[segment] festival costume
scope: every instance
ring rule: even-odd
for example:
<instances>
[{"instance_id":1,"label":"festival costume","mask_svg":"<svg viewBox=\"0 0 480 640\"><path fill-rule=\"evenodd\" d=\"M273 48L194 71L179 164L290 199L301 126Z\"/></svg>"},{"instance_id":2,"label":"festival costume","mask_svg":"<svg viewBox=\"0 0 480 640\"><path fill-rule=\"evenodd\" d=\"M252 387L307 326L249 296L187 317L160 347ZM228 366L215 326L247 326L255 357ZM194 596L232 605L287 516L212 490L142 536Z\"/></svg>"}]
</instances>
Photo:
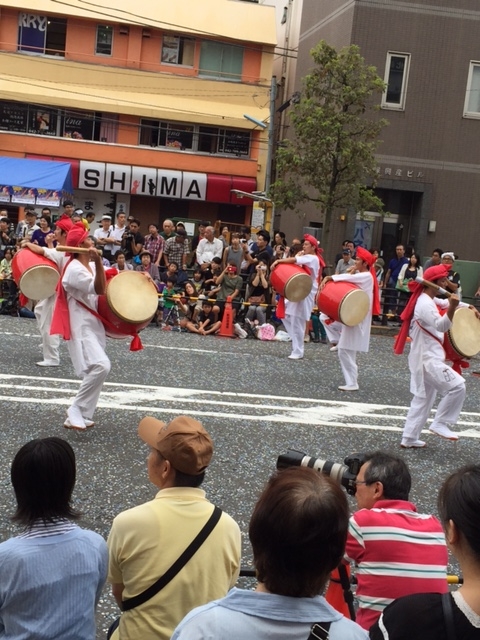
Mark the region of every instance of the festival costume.
<instances>
[{"instance_id":1,"label":"festival costume","mask_svg":"<svg viewBox=\"0 0 480 640\"><path fill-rule=\"evenodd\" d=\"M408 330L412 339L408 361L411 375L410 390L413 396L406 420L402 438L402 445L408 447L416 443L422 443L419 439L420 433L425 425L438 393L443 396L439 404L430 430L446 437L456 438L448 426L456 423L462 409L466 391L464 378L445 363L445 352L442 345L444 334L452 324L446 313L442 316L437 308L448 307L448 302L432 298L424 292L422 283L412 284L412 298L402 314L403 325L395 344L395 353L402 353ZM444 265L428 268L424 274L425 280L433 282L446 276L449 267Z\"/></svg>"},{"instance_id":2,"label":"festival costume","mask_svg":"<svg viewBox=\"0 0 480 640\"><path fill-rule=\"evenodd\" d=\"M431 515L417 513L415 505L405 500L378 500L371 509L361 509L351 516L346 546L345 559L356 563L357 590L356 595L359 605L356 620L363 628L368 629L378 618L387 605L397 598L414 593L424 593L433 591L441 593L447 592L446 572L448 556L444 533L438 520Z\"/></svg>"},{"instance_id":3,"label":"festival costume","mask_svg":"<svg viewBox=\"0 0 480 640\"><path fill-rule=\"evenodd\" d=\"M307 640L313 623L330 622L329 640L367 640L368 636L358 625L344 617L326 602L322 596L308 597L292 597L269 593L249 591L234 588L223 598L196 609L187 615L174 632L171 640L221 640L225 638L232 640L262 640L269 638L280 640Z\"/></svg>"},{"instance_id":4,"label":"festival costume","mask_svg":"<svg viewBox=\"0 0 480 640\"><path fill-rule=\"evenodd\" d=\"M188 546L212 514L213 505L206 499L204 490L197 488L174 487L160 490L154 500L120 513L114 520L108 540L110 562L108 579L112 584L124 584L123 599L132 598L151 586L173 563ZM241 539L239 527L229 515L223 512L219 521L209 536L195 554L170 583L144 604L123 613L120 620L119 639L169 640L174 629L187 613L196 607L224 596L235 583L239 573L241 549Z\"/></svg>"}]
</instances>

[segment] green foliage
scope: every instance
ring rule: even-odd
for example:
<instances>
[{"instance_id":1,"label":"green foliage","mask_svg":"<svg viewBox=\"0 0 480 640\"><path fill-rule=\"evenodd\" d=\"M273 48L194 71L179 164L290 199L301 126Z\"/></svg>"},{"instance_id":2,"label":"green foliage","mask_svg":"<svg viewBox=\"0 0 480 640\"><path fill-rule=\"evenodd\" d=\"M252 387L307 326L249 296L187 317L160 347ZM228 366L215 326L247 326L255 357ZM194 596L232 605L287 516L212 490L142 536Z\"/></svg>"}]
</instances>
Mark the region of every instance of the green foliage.
<instances>
[{"instance_id":1,"label":"green foliage","mask_svg":"<svg viewBox=\"0 0 480 640\"><path fill-rule=\"evenodd\" d=\"M276 152L277 181L272 185L273 198L276 204L284 208L293 209L308 201L315 202L324 213L324 234L328 234L332 214L335 209L351 207L360 212L367 210L382 211L382 203L366 184L374 186L377 175L377 165L374 154L379 143L378 136L387 121L374 115L378 108L378 95L384 91L385 85L373 67L366 64L357 46L353 45L337 51L323 40L311 52L315 65L313 71L303 79L303 87L300 101L292 108L291 119L295 135L293 139L283 141Z\"/></svg>"}]
</instances>

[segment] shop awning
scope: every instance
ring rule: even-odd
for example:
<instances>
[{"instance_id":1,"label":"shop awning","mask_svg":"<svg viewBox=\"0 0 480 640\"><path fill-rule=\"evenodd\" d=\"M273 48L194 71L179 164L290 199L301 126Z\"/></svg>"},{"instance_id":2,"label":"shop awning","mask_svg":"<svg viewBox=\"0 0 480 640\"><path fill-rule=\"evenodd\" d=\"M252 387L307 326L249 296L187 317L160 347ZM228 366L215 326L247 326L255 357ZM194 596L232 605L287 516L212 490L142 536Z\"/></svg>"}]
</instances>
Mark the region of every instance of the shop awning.
<instances>
[{"instance_id":1,"label":"shop awning","mask_svg":"<svg viewBox=\"0 0 480 640\"><path fill-rule=\"evenodd\" d=\"M73 195L73 189L70 163L6 157L0 157L0 179L1 201L4 202L11 198L12 203L50 204L56 206L62 198Z\"/></svg>"}]
</instances>

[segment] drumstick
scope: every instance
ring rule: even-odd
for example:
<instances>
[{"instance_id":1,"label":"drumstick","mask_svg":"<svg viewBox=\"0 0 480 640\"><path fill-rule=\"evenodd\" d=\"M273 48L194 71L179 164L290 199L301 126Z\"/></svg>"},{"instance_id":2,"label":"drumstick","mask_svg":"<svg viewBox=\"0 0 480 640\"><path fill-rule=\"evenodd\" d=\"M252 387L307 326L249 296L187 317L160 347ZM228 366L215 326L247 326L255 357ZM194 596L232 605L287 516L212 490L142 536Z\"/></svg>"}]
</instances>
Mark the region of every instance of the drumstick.
<instances>
[{"instance_id":1,"label":"drumstick","mask_svg":"<svg viewBox=\"0 0 480 640\"><path fill-rule=\"evenodd\" d=\"M64 246L57 245L56 250L60 252L81 253L89 253L91 249L84 247L78 247ZM101 251L97 249L96 251L101 255L102 255L102 251Z\"/></svg>"},{"instance_id":2,"label":"drumstick","mask_svg":"<svg viewBox=\"0 0 480 640\"><path fill-rule=\"evenodd\" d=\"M426 286L430 287L434 289L438 292L442 294L447 296L448 298L452 296L452 293L446 290L435 283L431 282L432 281L425 280L419 276L415 279L415 282L417 282Z\"/></svg>"}]
</instances>

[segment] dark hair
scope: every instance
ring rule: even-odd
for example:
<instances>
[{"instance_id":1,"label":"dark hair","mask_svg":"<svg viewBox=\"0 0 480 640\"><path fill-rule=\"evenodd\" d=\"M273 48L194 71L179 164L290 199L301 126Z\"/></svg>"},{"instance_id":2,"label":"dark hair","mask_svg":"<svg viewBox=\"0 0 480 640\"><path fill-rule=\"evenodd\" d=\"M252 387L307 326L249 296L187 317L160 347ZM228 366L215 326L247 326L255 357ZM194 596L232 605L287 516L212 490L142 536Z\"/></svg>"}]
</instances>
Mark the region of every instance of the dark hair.
<instances>
[{"instance_id":1,"label":"dark hair","mask_svg":"<svg viewBox=\"0 0 480 640\"><path fill-rule=\"evenodd\" d=\"M444 253L443 249L439 248L435 248L432 252L432 256L433 254L434 253L438 253L439 256L442 257L440 256Z\"/></svg>"},{"instance_id":2,"label":"dark hair","mask_svg":"<svg viewBox=\"0 0 480 640\"><path fill-rule=\"evenodd\" d=\"M63 207L70 206L74 206L74 204L72 200L64 200L63 203Z\"/></svg>"},{"instance_id":3,"label":"dark hair","mask_svg":"<svg viewBox=\"0 0 480 640\"><path fill-rule=\"evenodd\" d=\"M41 219L43 218L47 223L47 224L50 228L51 224L51 217L47 215L41 215L40 218Z\"/></svg>"},{"instance_id":4,"label":"dark hair","mask_svg":"<svg viewBox=\"0 0 480 640\"><path fill-rule=\"evenodd\" d=\"M206 471L202 472L201 474L197 475L186 474L175 469L175 478L172 486L179 487L183 487L198 488L203 482L205 478Z\"/></svg>"},{"instance_id":5,"label":"dark hair","mask_svg":"<svg viewBox=\"0 0 480 640\"><path fill-rule=\"evenodd\" d=\"M282 244L285 245L286 245L286 236L284 232L280 231L274 231L273 236L271 243L272 248L273 246L274 248L277 243L275 241L275 236L278 235L282 238Z\"/></svg>"},{"instance_id":6,"label":"dark hair","mask_svg":"<svg viewBox=\"0 0 480 640\"><path fill-rule=\"evenodd\" d=\"M202 220L199 224L199 226L203 226L205 227L210 226L210 221L204 220Z\"/></svg>"},{"instance_id":7,"label":"dark hair","mask_svg":"<svg viewBox=\"0 0 480 640\"><path fill-rule=\"evenodd\" d=\"M176 283L176 279L173 279L169 277L166 280L166 285L168 286L169 282L173 287Z\"/></svg>"},{"instance_id":8,"label":"dark hair","mask_svg":"<svg viewBox=\"0 0 480 640\"><path fill-rule=\"evenodd\" d=\"M168 266L173 265L175 266L178 271L179 267L179 266L177 262L175 261L171 261Z\"/></svg>"},{"instance_id":9,"label":"dark hair","mask_svg":"<svg viewBox=\"0 0 480 640\"><path fill-rule=\"evenodd\" d=\"M212 264L213 263L220 265L221 263L222 262L220 257L215 256L212 260Z\"/></svg>"},{"instance_id":10,"label":"dark hair","mask_svg":"<svg viewBox=\"0 0 480 640\"><path fill-rule=\"evenodd\" d=\"M138 225L139 227L141 226L141 222L138 219L134 218L129 220L130 223L134 223Z\"/></svg>"},{"instance_id":11,"label":"dark hair","mask_svg":"<svg viewBox=\"0 0 480 640\"><path fill-rule=\"evenodd\" d=\"M411 476L407 465L402 458L380 451L365 454L365 463L370 463L365 471L364 479L367 484L372 484L378 481L382 483L383 487L383 494L386 499L408 500L409 494L411 487Z\"/></svg>"},{"instance_id":12,"label":"dark hair","mask_svg":"<svg viewBox=\"0 0 480 640\"><path fill-rule=\"evenodd\" d=\"M122 255L124 257L126 257L125 252L120 250L115 254L114 258L115 257L117 260L120 255Z\"/></svg>"},{"instance_id":13,"label":"dark hair","mask_svg":"<svg viewBox=\"0 0 480 640\"><path fill-rule=\"evenodd\" d=\"M13 521L30 527L39 519L47 522L59 517L74 519L80 518L80 513L71 507L71 497L75 483L76 474L75 455L73 449L67 441L57 437L48 437L41 439L34 439L23 446L16 454L11 467L11 479L17 502L17 508L13 517Z\"/></svg>"},{"instance_id":14,"label":"dark hair","mask_svg":"<svg viewBox=\"0 0 480 640\"><path fill-rule=\"evenodd\" d=\"M309 468L295 467L280 471L270 478L254 509L249 526L249 536L252 546L258 580L263 583L269 592L294 597L312 597L321 593L330 573L340 563L345 547L349 516L347 500L339 485L328 477Z\"/></svg>"},{"instance_id":15,"label":"dark hair","mask_svg":"<svg viewBox=\"0 0 480 640\"><path fill-rule=\"evenodd\" d=\"M441 521L444 527L449 520L453 521L461 535L465 540L477 560L480 560L480 465L469 465L459 469L451 474L445 481L440 490L438 498L438 509Z\"/></svg>"},{"instance_id":16,"label":"dark hair","mask_svg":"<svg viewBox=\"0 0 480 640\"><path fill-rule=\"evenodd\" d=\"M48 207L43 207L42 209L42 213L47 211L49 216L50 214L51 216L51 209Z\"/></svg>"},{"instance_id":17,"label":"dark hair","mask_svg":"<svg viewBox=\"0 0 480 640\"><path fill-rule=\"evenodd\" d=\"M417 261L417 265L420 265L420 260L419 256L415 253L412 253L409 258L408 264L409 268L411 266L413 266L411 261L413 256L414 257L415 257Z\"/></svg>"},{"instance_id":18,"label":"dark hair","mask_svg":"<svg viewBox=\"0 0 480 640\"><path fill-rule=\"evenodd\" d=\"M257 238L259 237L263 237L266 243L269 243L270 241L270 235L268 231L264 230L260 230L257 234Z\"/></svg>"},{"instance_id":19,"label":"dark hair","mask_svg":"<svg viewBox=\"0 0 480 640\"><path fill-rule=\"evenodd\" d=\"M244 226L242 227L241 228L241 233L244 234L251 234L251 227L249 226Z\"/></svg>"},{"instance_id":20,"label":"dark hair","mask_svg":"<svg viewBox=\"0 0 480 640\"><path fill-rule=\"evenodd\" d=\"M152 222L148 224L148 228L152 226L154 226L158 231L159 227L158 224Z\"/></svg>"}]
</instances>

